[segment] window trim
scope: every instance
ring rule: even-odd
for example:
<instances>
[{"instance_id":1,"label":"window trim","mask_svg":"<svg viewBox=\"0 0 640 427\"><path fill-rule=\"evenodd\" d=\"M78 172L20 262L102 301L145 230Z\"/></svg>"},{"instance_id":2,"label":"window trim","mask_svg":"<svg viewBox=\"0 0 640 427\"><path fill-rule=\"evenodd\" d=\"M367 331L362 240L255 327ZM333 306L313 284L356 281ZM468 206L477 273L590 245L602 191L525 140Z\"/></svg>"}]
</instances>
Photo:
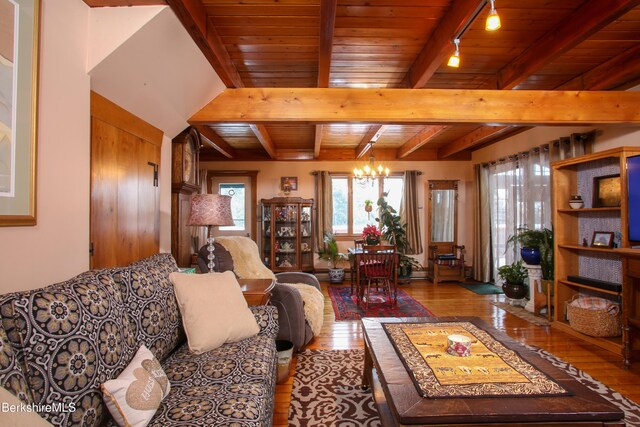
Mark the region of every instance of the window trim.
<instances>
[{"instance_id":1,"label":"window trim","mask_svg":"<svg viewBox=\"0 0 640 427\"><path fill-rule=\"evenodd\" d=\"M353 178L353 174L348 172L329 172L330 179L333 180L334 177L339 178L347 178L348 189L347 194L347 209L348 233L333 233L337 241L341 241L352 240L361 236L360 232L354 233L353 226ZM378 188L378 193L377 197L374 201L374 205L379 198L384 194L384 186L379 183L384 181L379 181ZM402 178L404 181L404 172L393 172L389 174L389 178ZM333 196L331 201L333 204ZM387 178L386 176L382 178Z\"/></svg>"}]
</instances>

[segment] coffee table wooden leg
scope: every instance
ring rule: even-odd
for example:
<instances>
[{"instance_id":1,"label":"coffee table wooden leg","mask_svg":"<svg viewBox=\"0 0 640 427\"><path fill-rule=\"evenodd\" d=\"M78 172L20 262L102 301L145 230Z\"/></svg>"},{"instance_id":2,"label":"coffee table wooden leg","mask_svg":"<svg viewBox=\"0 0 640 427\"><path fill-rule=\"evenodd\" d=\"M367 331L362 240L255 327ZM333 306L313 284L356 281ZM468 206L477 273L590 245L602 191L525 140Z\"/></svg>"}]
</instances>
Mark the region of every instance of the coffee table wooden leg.
<instances>
[{"instance_id":1,"label":"coffee table wooden leg","mask_svg":"<svg viewBox=\"0 0 640 427\"><path fill-rule=\"evenodd\" d=\"M371 377L373 365L371 356L369 348L365 342L364 355L364 367L362 377L362 389L368 389L371 384Z\"/></svg>"}]
</instances>

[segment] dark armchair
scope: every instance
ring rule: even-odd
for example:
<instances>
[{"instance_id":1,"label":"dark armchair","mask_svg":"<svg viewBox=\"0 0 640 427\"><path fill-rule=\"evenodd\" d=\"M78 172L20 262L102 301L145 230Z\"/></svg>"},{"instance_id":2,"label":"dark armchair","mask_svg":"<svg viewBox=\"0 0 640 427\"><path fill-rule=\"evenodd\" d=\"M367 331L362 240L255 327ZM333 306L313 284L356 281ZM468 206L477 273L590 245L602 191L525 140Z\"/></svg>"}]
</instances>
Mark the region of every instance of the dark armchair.
<instances>
[{"instance_id":1,"label":"dark armchair","mask_svg":"<svg viewBox=\"0 0 640 427\"><path fill-rule=\"evenodd\" d=\"M321 290L319 282L316 277L310 274L301 272L283 272L275 275L277 282L272 292L270 304L277 308L279 319L279 331L277 339L292 341L295 349L299 350L305 346L314 336L310 326L305 320L303 300L300 291L294 287L286 284L297 283L303 283ZM215 242L215 269L218 273L234 269L233 258L223 245ZM199 272L208 272L208 251L205 244L198 253L197 262Z\"/></svg>"}]
</instances>

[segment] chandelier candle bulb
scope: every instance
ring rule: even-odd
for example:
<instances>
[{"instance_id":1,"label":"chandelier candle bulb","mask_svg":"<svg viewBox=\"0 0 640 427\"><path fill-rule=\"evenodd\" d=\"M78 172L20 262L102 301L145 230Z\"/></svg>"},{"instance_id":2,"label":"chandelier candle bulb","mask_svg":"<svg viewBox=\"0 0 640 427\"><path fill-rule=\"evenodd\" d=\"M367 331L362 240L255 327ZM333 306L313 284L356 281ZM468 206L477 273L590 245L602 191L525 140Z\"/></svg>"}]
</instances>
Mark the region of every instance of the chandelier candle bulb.
<instances>
[{"instance_id":1,"label":"chandelier candle bulb","mask_svg":"<svg viewBox=\"0 0 640 427\"><path fill-rule=\"evenodd\" d=\"M447 338L447 353L454 356L458 356L463 357L470 356L471 352L471 339L468 337L463 335L459 335L449 335Z\"/></svg>"}]
</instances>

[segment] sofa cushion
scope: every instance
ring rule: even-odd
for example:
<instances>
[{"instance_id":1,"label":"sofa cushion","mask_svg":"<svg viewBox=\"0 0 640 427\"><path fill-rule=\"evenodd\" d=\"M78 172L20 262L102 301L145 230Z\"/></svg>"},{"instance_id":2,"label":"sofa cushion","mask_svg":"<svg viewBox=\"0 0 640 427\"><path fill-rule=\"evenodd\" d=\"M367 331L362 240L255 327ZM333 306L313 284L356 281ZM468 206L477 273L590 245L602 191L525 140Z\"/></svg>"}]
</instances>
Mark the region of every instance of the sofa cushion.
<instances>
[{"instance_id":1,"label":"sofa cushion","mask_svg":"<svg viewBox=\"0 0 640 427\"><path fill-rule=\"evenodd\" d=\"M132 331L119 288L107 270L83 273L67 281L36 290L21 293L13 302L15 328L26 367L25 372L35 403L42 405L62 405L63 410L40 413L45 419L55 425L80 425L93 426L101 423L106 410L100 390L100 384L106 380L117 376L132 358L136 348L132 339Z\"/></svg>"},{"instance_id":2,"label":"sofa cushion","mask_svg":"<svg viewBox=\"0 0 640 427\"><path fill-rule=\"evenodd\" d=\"M0 387L0 401L5 408L0 411L0 426L23 427L51 427L53 426L36 413L32 412L16 410L10 409L13 407L20 407L23 402L7 390Z\"/></svg>"},{"instance_id":3,"label":"sofa cushion","mask_svg":"<svg viewBox=\"0 0 640 427\"><path fill-rule=\"evenodd\" d=\"M232 271L221 273L210 273L198 275L173 272L168 276L173 283L183 321L183 325L188 339L188 345L191 351L198 354L217 348L226 342L235 342L256 335L260 329L254 317L249 309L238 282Z\"/></svg>"},{"instance_id":4,"label":"sofa cushion","mask_svg":"<svg viewBox=\"0 0 640 427\"><path fill-rule=\"evenodd\" d=\"M174 391L163 401L160 409L149 425L153 427L164 427L174 425L197 426L217 426L268 427L272 425L273 413L273 389L264 384L257 383L249 384L210 384L178 389Z\"/></svg>"},{"instance_id":5,"label":"sofa cushion","mask_svg":"<svg viewBox=\"0 0 640 427\"><path fill-rule=\"evenodd\" d=\"M9 391L20 401L24 403L32 403L32 398L22 364L19 362L15 352L11 345L2 323L0 321L0 387Z\"/></svg>"},{"instance_id":6,"label":"sofa cushion","mask_svg":"<svg viewBox=\"0 0 640 427\"><path fill-rule=\"evenodd\" d=\"M165 361L164 368L173 388L190 387L211 383L222 384L256 383L260 382L269 385L274 385L273 369L275 365L276 355L274 338L263 334L234 343L227 343L215 349L199 355L192 354L186 345L180 348Z\"/></svg>"},{"instance_id":7,"label":"sofa cushion","mask_svg":"<svg viewBox=\"0 0 640 427\"><path fill-rule=\"evenodd\" d=\"M215 255L214 264L214 271L217 272L234 271L234 266L233 259L227 249L218 242L214 242L214 257ZM209 271L208 266L208 245L204 244L198 252L198 264L201 273L205 273Z\"/></svg>"},{"instance_id":8,"label":"sofa cushion","mask_svg":"<svg viewBox=\"0 0 640 427\"><path fill-rule=\"evenodd\" d=\"M106 404L115 421L121 426L142 427L146 426L153 417L160 406L162 399L170 393L170 383L167 378L159 363L152 353L143 345L139 349L133 359L125 369L117 378L106 381L101 387L105 397Z\"/></svg>"},{"instance_id":9,"label":"sofa cushion","mask_svg":"<svg viewBox=\"0 0 640 427\"><path fill-rule=\"evenodd\" d=\"M171 254L157 254L150 257L134 263L127 267L113 270L114 280L119 284L125 302L127 306L127 312L134 330L133 334L136 343L146 345L154 354L158 360L163 361L178 345L184 341L184 332L182 328L180 316L172 285L168 278L169 273L179 270Z\"/></svg>"}]
</instances>

